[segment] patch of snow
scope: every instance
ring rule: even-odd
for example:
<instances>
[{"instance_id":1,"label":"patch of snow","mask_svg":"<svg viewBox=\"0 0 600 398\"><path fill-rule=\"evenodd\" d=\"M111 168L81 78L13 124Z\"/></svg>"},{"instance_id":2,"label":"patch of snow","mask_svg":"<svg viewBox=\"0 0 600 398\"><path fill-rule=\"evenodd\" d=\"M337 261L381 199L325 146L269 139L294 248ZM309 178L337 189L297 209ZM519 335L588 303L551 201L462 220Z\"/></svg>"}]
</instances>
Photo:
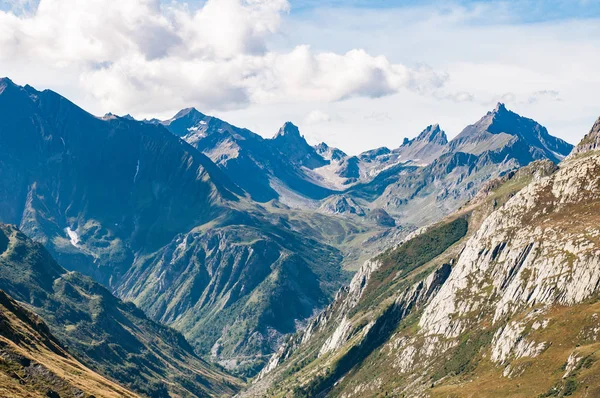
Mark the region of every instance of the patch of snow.
<instances>
[{"instance_id":1,"label":"patch of snow","mask_svg":"<svg viewBox=\"0 0 600 398\"><path fill-rule=\"evenodd\" d=\"M65 230L70 240L70 242L73 246L78 248L80 245L80 238L77 232L73 230L69 227L68 226Z\"/></svg>"},{"instance_id":2,"label":"patch of snow","mask_svg":"<svg viewBox=\"0 0 600 398\"><path fill-rule=\"evenodd\" d=\"M139 172L140 166L140 162L138 158L136 169L136 172L134 176L133 183L135 183L137 179Z\"/></svg>"}]
</instances>

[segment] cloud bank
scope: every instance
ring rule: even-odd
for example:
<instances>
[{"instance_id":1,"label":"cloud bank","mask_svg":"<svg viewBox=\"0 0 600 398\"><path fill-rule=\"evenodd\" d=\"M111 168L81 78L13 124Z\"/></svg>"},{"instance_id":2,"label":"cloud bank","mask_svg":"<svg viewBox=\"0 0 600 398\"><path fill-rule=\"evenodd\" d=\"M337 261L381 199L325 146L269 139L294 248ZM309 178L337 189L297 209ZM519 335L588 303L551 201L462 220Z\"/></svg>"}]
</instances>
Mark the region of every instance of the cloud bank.
<instances>
[{"instance_id":1,"label":"cloud bank","mask_svg":"<svg viewBox=\"0 0 600 398\"><path fill-rule=\"evenodd\" d=\"M279 52L270 50L267 45L268 39L279 34L283 18L291 8L287 0L208 0L200 9L192 9L181 3L163 4L158 0L41 0L33 11L20 13L9 11L0 12L0 63L10 63L16 61L53 70L66 70L77 79L79 88L105 108L117 112L153 113L193 105L210 110L234 109L253 104L270 104L290 101L329 102L358 97L375 98L391 95L406 90L426 95L442 87L447 77L426 66L412 67L390 62L385 56L374 56L358 48L342 53L313 51L309 45L298 45L287 51Z\"/></svg>"}]
</instances>

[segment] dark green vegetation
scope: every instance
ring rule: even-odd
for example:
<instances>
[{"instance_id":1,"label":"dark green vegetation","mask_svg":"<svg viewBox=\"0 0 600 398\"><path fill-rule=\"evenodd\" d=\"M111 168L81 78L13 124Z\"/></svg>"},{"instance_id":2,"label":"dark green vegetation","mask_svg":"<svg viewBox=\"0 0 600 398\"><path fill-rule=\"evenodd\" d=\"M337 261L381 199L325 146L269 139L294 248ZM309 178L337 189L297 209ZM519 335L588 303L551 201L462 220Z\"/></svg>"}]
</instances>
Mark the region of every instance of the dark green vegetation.
<instances>
[{"instance_id":1,"label":"dark green vegetation","mask_svg":"<svg viewBox=\"0 0 600 398\"><path fill-rule=\"evenodd\" d=\"M275 336L296 331L294 320L310 317L315 309L325 306L344 277L340 268L341 256L339 252L314 240L265 225L261 228L246 226L233 226L214 228L208 231L195 231L177 240L155 255L146 259L133 269L122 288L155 319L181 329L199 352L236 362L224 362L243 376L254 376L264 362L263 356L255 364L253 356L257 354L266 356L274 350ZM161 280L159 286L147 282Z\"/></svg>"},{"instance_id":2,"label":"dark green vegetation","mask_svg":"<svg viewBox=\"0 0 600 398\"><path fill-rule=\"evenodd\" d=\"M371 275L368 286L365 291L363 301L367 302L377 297L393 280L405 278L411 272L437 257L455 243L466 235L468 228L467 218L460 217L452 221L436 226L402 244L397 248L386 251L373 260L381 262L381 266Z\"/></svg>"},{"instance_id":3,"label":"dark green vegetation","mask_svg":"<svg viewBox=\"0 0 600 398\"><path fill-rule=\"evenodd\" d=\"M116 298L107 290L89 278L73 272L68 272L57 264L41 244L32 241L14 227L0 225L0 241L9 241L0 255L0 288L28 305L47 322L53 334L76 356L94 369L135 391L154 397L166 397L170 394L204 396L211 394L231 394L239 389L240 385L238 381L213 367L197 357L192 348L178 332L149 320L144 314L131 303L125 303Z\"/></svg>"}]
</instances>

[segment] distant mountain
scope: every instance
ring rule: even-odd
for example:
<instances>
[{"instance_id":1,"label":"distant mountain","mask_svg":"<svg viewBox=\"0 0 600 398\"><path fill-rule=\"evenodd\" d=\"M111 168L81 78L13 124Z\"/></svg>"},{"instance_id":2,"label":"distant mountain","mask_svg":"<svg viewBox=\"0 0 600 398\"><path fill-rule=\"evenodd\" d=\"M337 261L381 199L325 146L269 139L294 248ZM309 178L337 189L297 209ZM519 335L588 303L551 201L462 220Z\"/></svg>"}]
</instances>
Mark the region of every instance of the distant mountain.
<instances>
[{"instance_id":1,"label":"distant mountain","mask_svg":"<svg viewBox=\"0 0 600 398\"><path fill-rule=\"evenodd\" d=\"M74 398L87 396L104 397L137 397L137 395L112 382L91 370L74 358L50 332L47 325L34 314L12 299L5 292L0 291L0 357L2 361L0 368L0 396L18 398L37 396Z\"/></svg>"},{"instance_id":2,"label":"distant mountain","mask_svg":"<svg viewBox=\"0 0 600 398\"><path fill-rule=\"evenodd\" d=\"M416 138L407 141L400 147L392 152L399 154L400 156L400 160L407 161L408 160L423 164L427 164L438 158L443 153L447 150L448 140L445 133L438 124L429 126L419 134Z\"/></svg>"},{"instance_id":3,"label":"distant mountain","mask_svg":"<svg viewBox=\"0 0 600 398\"><path fill-rule=\"evenodd\" d=\"M532 120L520 116L506 109L504 105L499 104L493 111L489 112L478 122L464 129L462 133L449 142L438 126L429 126L415 140L409 141L395 151L379 151L375 158L388 157L383 163L388 165L370 181L350 187L345 194L355 199L362 208L375 207L384 209L401 223L408 223L418 226L433 222L454 211L465 202L474 196L487 181L524 166L536 160L548 159L556 163L571 152L573 146L549 134L545 128ZM402 152L414 159L407 163L399 162L395 155L402 159ZM422 165L416 164L420 155L426 160L435 159Z\"/></svg>"},{"instance_id":4,"label":"distant mountain","mask_svg":"<svg viewBox=\"0 0 600 398\"><path fill-rule=\"evenodd\" d=\"M301 136L298 127L290 122L286 122L271 141L271 146L282 154L287 159L294 164L311 169L318 168L329 164L322 156L318 154L316 150L307 143L303 136Z\"/></svg>"},{"instance_id":5,"label":"distant mountain","mask_svg":"<svg viewBox=\"0 0 600 398\"><path fill-rule=\"evenodd\" d=\"M181 110L172 118L161 123L174 134L180 137L210 158L239 186L243 188L255 201L264 202L274 199L284 199L288 189L309 198L320 199L330 194L330 190L312 180L303 168L311 169L325 165L329 162L319 155L314 148L310 146L300 134L298 128L291 123L286 123L272 139L266 139L248 130L235 127L219 119L204 115L193 108Z\"/></svg>"},{"instance_id":6,"label":"distant mountain","mask_svg":"<svg viewBox=\"0 0 600 398\"><path fill-rule=\"evenodd\" d=\"M393 247L365 263L347 288L342 289L328 308L313 318L304 330L289 338L243 397L269 395L318 396L525 396L529 397L600 396L598 357L600 278L600 247L598 221L600 202L600 154L597 150L599 132L597 123L570 156L557 165L545 158L485 183L479 193L455 213L434 224L416 231ZM494 148L478 154L460 152L450 155L476 159L505 152L506 148L529 148L518 143L527 136L522 130L517 140L510 139L500 146L497 138L485 132L479 142ZM517 153L525 156L544 152L548 146Z\"/></svg>"},{"instance_id":7,"label":"distant mountain","mask_svg":"<svg viewBox=\"0 0 600 398\"><path fill-rule=\"evenodd\" d=\"M154 397L183 396L203 396L234 393L242 386L238 380L218 370L199 358L181 335L173 330L149 320L140 310L130 303L125 303L116 298L107 290L89 278L73 272L68 272L57 264L43 246L28 239L24 234L14 227L1 224L0 229L0 288L15 298L25 303L47 323L51 332L81 360L92 368L137 392ZM55 353L61 354L59 347L53 342Z\"/></svg>"},{"instance_id":8,"label":"distant mountain","mask_svg":"<svg viewBox=\"0 0 600 398\"><path fill-rule=\"evenodd\" d=\"M327 160L332 161L336 161L338 162L343 160L349 156L341 150L337 148L329 147L324 141L314 147L317 153Z\"/></svg>"},{"instance_id":9,"label":"distant mountain","mask_svg":"<svg viewBox=\"0 0 600 398\"><path fill-rule=\"evenodd\" d=\"M212 159L240 186L250 193L253 198L262 202L272 199L278 199L290 204L306 206L305 202L289 201L290 196L299 195L311 200L319 200L345 191L356 185L374 183L380 174L401 165L427 166L443 155L461 153L479 156L485 153L511 152L506 148L512 148L519 153L510 153L506 163L513 160L521 166L538 159L549 159L557 163L573 149L570 144L550 135L545 128L534 121L520 116L510 111L501 103L496 108L488 113L478 122L466 128L449 143L445 132L436 124L429 126L413 139L406 139L397 149L380 148L364 152L355 157L322 143L311 148L300 134L297 127L288 122L284 125L273 139L265 139L247 130L239 129L217 119L213 126L209 126L212 119L193 109L182 110L173 118L162 123L175 134L182 137Z\"/></svg>"},{"instance_id":10,"label":"distant mountain","mask_svg":"<svg viewBox=\"0 0 600 398\"><path fill-rule=\"evenodd\" d=\"M450 144L451 152L463 152L479 155L487 151L496 151L504 147L512 145L516 141L521 141L530 148L528 154L521 154L527 156L529 161L547 158L557 163L569 154L573 147L561 139L551 136L545 128L532 120L518 115L508 110L503 103L499 103L494 110L488 113L476 123L465 128ZM522 164L527 158L519 159Z\"/></svg>"}]
</instances>

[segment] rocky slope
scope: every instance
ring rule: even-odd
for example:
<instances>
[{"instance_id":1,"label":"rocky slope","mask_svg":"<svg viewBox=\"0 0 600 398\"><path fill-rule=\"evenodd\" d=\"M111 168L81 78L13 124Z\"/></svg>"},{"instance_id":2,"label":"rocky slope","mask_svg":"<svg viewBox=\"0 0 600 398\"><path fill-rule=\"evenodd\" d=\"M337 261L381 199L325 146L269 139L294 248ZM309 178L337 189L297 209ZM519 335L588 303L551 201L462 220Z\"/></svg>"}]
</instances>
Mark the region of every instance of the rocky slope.
<instances>
[{"instance_id":1,"label":"rocky slope","mask_svg":"<svg viewBox=\"0 0 600 398\"><path fill-rule=\"evenodd\" d=\"M294 336L273 358L247 396L442 396L594 396L600 393L600 367L597 362L598 334L600 244L597 215L600 209L600 154L587 144L598 139L598 132L592 129L572 156L561 162L558 169L549 161L541 161L487 183L471 202L442 222L418 231L397 247L368 262L353 280L349 288L341 291L333 304L315 318L304 331ZM462 223L467 223L466 235L462 233Z\"/></svg>"},{"instance_id":2,"label":"rocky slope","mask_svg":"<svg viewBox=\"0 0 600 398\"><path fill-rule=\"evenodd\" d=\"M138 396L92 371L68 353L58 340L51 334L46 324L35 315L8 296L5 292L0 291L0 396L17 398L34 397L60 397L71 398L102 397L106 398L129 397L133 398Z\"/></svg>"},{"instance_id":3,"label":"rocky slope","mask_svg":"<svg viewBox=\"0 0 600 398\"><path fill-rule=\"evenodd\" d=\"M571 152L571 156L577 156L578 154L600 149L600 117L594 124L590 131L583 139L575 149Z\"/></svg>"},{"instance_id":4,"label":"rocky slope","mask_svg":"<svg viewBox=\"0 0 600 398\"><path fill-rule=\"evenodd\" d=\"M213 367L198 357L184 338L173 330L149 320L140 310L130 303L125 303L111 295L109 291L90 279L74 272L68 272L57 264L41 245L30 240L15 227L2 224L0 228L0 288L25 304L45 321L58 340L88 366L135 391L151 397L229 395L240 389L241 384L238 380Z\"/></svg>"}]
</instances>

